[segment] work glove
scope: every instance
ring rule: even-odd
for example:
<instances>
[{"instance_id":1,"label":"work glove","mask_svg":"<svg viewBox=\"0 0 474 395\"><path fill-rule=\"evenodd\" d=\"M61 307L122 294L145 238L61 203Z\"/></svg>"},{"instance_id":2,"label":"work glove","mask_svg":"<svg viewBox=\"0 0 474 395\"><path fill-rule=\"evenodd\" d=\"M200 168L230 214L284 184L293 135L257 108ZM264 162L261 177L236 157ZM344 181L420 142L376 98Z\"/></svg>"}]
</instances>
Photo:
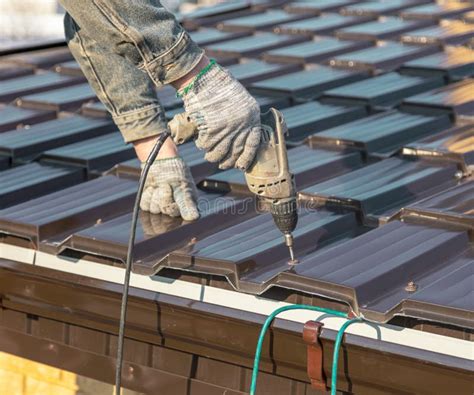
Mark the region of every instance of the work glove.
<instances>
[{"instance_id":1,"label":"work glove","mask_svg":"<svg viewBox=\"0 0 474 395\"><path fill-rule=\"evenodd\" d=\"M180 157L169 158L156 160L151 166L149 171L140 203L140 208L144 211L148 211L154 214L162 213L174 217L181 216L184 220L189 221L198 220L199 214L196 203L197 201L197 194L195 185L192 176L188 167ZM144 163L141 164L143 169Z\"/></svg>"},{"instance_id":2,"label":"work glove","mask_svg":"<svg viewBox=\"0 0 474 395\"><path fill-rule=\"evenodd\" d=\"M219 168L224 169L235 167L245 171L252 163L260 143L261 136L260 111L258 103L240 83L227 71L223 69L217 64L211 62L206 71L180 93L184 103L185 111L198 127L198 137L195 141L197 147L206 151L204 158L210 162L219 162Z\"/></svg>"}]
</instances>

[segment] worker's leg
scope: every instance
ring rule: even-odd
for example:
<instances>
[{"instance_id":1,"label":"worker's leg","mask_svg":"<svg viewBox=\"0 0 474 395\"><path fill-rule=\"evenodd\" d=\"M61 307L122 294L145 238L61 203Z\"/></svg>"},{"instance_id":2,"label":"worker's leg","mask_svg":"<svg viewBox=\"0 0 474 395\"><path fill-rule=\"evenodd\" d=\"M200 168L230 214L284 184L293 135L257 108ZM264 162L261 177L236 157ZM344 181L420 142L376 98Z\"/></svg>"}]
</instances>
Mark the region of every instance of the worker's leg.
<instances>
[{"instance_id":1,"label":"worker's leg","mask_svg":"<svg viewBox=\"0 0 474 395\"><path fill-rule=\"evenodd\" d=\"M156 0L59 0L83 32L96 42L99 46L127 59L133 64L147 73L156 85L169 84L189 74L201 60L203 56L203 50L198 47L176 20L174 16L169 12ZM110 74L115 71L110 69Z\"/></svg>"}]
</instances>

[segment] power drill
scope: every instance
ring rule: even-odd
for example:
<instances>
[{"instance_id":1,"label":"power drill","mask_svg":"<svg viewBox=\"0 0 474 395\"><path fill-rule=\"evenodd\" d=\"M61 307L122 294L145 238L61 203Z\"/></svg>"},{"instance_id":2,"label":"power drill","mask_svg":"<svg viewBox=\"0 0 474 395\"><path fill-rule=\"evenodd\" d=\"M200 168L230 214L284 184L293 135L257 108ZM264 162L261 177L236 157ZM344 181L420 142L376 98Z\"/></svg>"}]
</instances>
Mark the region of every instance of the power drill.
<instances>
[{"instance_id":1,"label":"power drill","mask_svg":"<svg viewBox=\"0 0 474 395\"><path fill-rule=\"evenodd\" d=\"M296 190L294 176L289 169L285 138L288 133L287 127L282 115L278 110L272 108L267 112L261 115L262 132L262 141L253 163L245 173L246 182L250 191L256 195L269 210L278 229L283 233L285 242L289 250L290 256L289 264L298 264L294 254L292 233L296 227L298 219L297 210ZM173 139L177 144L181 144L192 138L197 132L196 126L186 113L179 113L168 123Z\"/></svg>"}]
</instances>

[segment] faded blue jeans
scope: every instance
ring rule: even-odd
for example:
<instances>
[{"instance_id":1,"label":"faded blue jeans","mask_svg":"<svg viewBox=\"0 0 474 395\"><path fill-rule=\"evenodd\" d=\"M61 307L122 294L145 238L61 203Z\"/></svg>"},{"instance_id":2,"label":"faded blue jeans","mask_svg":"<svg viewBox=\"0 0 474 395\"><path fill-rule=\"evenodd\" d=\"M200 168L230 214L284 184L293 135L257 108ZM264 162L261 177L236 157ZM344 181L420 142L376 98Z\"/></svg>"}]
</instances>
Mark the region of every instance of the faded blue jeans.
<instances>
[{"instance_id":1,"label":"faded blue jeans","mask_svg":"<svg viewBox=\"0 0 474 395\"><path fill-rule=\"evenodd\" d=\"M131 142L159 134L166 129L166 120L164 111L157 98L155 87L170 83L182 77L193 69L203 57L203 50L197 46L172 15L156 0L59 0L67 12L65 19L65 32L69 48L98 97L112 115L126 142Z\"/></svg>"}]
</instances>

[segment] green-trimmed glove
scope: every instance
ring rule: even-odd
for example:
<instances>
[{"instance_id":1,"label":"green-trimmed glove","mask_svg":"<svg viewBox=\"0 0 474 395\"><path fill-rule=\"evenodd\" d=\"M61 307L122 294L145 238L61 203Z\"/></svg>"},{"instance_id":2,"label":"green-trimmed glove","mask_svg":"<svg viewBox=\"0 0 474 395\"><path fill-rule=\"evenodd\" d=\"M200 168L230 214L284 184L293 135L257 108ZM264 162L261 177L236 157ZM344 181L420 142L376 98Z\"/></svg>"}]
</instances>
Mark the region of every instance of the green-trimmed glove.
<instances>
[{"instance_id":1,"label":"green-trimmed glove","mask_svg":"<svg viewBox=\"0 0 474 395\"><path fill-rule=\"evenodd\" d=\"M241 84L227 71L212 61L194 81L179 93L183 99L186 112L198 127L198 137L195 142L197 147L206 151L205 159L211 162L219 162L219 168L224 169L235 167L245 171L252 163L259 146L262 132L260 120L260 108L257 102Z\"/></svg>"},{"instance_id":2,"label":"green-trimmed glove","mask_svg":"<svg viewBox=\"0 0 474 395\"><path fill-rule=\"evenodd\" d=\"M185 162L179 157L175 157L157 160L151 165L140 204L140 209L156 214L162 213L174 217L181 216L184 220L189 221L198 220L199 214L196 203L197 201L197 194L195 185L189 169ZM142 162L142 169L144 165Z\"/></svg>"}]
</instances>

